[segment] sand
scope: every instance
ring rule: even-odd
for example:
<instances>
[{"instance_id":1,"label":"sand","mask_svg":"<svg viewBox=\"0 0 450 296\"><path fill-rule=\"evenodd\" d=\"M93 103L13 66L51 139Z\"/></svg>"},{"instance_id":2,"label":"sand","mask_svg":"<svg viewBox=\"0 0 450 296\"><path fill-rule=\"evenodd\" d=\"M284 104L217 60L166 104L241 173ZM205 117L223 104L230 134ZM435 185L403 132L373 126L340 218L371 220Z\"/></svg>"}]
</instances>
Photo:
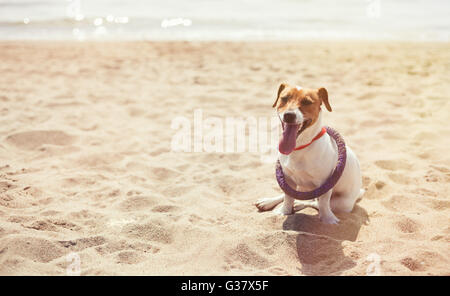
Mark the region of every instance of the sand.
<instances>
[{"instance_id":1,"label":"sand","mask_svg":"<svg viewBox=\"0 0 450 296\"><path fill-rule=\"evenodd\" d=\"M417 43L300 42L244 43L136 43L1 42L0 51L0 275L13 275L170 275L450 275L450 198L450 135L449 130L450 44ZM258 153L195 153L171 151L171 140L175 132L169 127L174 116L184 116L191 120L195 109L201 109L204 116L235 117L244 116L269 117L274 115L271 106L280 82L327 88L334 112L324 114L324 122L338 130L359 157L366 193L350 214L339 214L340 225L322 225L315 210L305 209L293 215L282 216L269 212L258 212L253 203L259 198L281 194L274 176L274 164L262 162Z\"/></svg>"}]
</instances>

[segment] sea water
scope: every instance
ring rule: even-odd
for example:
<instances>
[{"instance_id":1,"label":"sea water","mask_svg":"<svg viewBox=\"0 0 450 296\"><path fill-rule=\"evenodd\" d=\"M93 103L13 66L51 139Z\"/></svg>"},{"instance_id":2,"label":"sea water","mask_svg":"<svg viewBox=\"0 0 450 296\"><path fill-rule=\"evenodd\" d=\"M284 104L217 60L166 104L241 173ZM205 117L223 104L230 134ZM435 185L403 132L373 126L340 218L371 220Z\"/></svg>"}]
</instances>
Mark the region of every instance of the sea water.
<instances>
[{"instance_id":1,"label":"sea water","mask_svg":"<svg viewBox=\"0 0 450 296\"><path fill-rule=\"evenodd\" d=\"M449 41L450 23L450 0L281 0L229 0L225 1L203 0L166 0L162 1L147 0L0 0L0 39L5 40L237 40L394 40L417 41Z\"/></svg>"}]
</instances>

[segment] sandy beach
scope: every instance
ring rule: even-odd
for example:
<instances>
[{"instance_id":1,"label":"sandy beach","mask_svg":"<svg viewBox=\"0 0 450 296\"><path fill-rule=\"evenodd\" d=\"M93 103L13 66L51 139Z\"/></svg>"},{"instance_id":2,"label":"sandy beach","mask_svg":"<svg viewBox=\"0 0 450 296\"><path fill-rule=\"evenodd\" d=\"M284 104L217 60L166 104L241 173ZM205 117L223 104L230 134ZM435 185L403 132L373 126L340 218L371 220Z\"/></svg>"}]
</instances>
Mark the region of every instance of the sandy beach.
<instances>
[{"instance_id":1,"label":"sandy beach","mask_svg":"<svg viewBox=\"0 0 450 296\"><path fill-rule=\"evenodd\" d=\"M450 107L450 45L445 43L347 42L23 42L0 42L0 275L66 275L78 257L81 275L367 275L450 275L450 153L449 121ZM258 198L281 194L274 176L274 163L261 162L259 153L250 152L235 153L175 152L171 150L171 140L176 131L170 128L172 119L181 115L193 121L194 110L201 109L204 117L271 117L277 89L282 81L311 88L327 87L333 112L324 114L324 122L338 130L360 160L365 194L352 213L338 215L341 221L338 225L322 225L315 210L305 209L293 215L283 216L270 212L259 212L253 204Z\"/></svg>"}]
</instances>

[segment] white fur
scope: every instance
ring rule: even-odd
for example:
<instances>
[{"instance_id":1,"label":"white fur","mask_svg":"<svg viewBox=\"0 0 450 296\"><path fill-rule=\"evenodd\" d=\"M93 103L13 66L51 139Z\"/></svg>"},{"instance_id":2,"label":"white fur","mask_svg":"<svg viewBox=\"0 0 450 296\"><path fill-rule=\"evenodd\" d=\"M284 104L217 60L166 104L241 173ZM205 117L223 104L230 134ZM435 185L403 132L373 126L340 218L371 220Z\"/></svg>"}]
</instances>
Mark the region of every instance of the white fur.
<instances>
[{"instance_id":1,"label":"white fur","mask_svg":"<svg viewBox=\"0 0 450 296\"><path fill-rule=\"evenodd\" d=\"M263 211L272 209L284 200L283 206L275 211L278 213L287 215L307 207L312 207L318 209L320 220L325 223L336 224L340 221L334 214L334 212L351 212L357 199L363 194L361 173L358 159L347 144L347 159L345 168L342 175L334 188L318 198L318 200L306 201L299 201L285 194L270 198L266 198L258 200L255 205L259 209ZM309 191L321 186L332 173L336 166L338 157L337 146L334 140L327 133L307 147L298 151L294 151L288 155L279 154L279 158L286 180L291 187L300 191ZM297 139L296 146L307 144L322 130L322 112L320 112L317 121L303 132ZM297 122L303 122L303 116L301 112L297 113Z\"/></svg>"}]
</instances>

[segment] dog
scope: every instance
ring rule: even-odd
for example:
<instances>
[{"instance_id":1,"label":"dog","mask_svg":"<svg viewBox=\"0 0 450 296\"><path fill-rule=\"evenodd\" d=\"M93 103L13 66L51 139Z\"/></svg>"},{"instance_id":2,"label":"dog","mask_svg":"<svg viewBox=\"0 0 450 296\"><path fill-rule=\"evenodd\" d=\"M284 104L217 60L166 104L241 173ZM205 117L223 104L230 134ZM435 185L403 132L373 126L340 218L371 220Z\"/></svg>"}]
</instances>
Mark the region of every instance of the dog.
<instances>
[{"instance_id":1,"label":"dog","mask_svg":"<svg viewBox=\"0 0 450 296\"><path fill-rule=\"evenodd\" d=\"M292 86L283 82L279 87L277 97L272 107L276 109L285 127L290 124L295 126L290 144L280 142L279 150L279 160L287 182L291 188L301 191L311 191L322 185L333 172L337 164L338 156L338 150L335 141L326 133L321 132L323 128L322 123L322 104L330 112L332 111L326 88L312 89L307 89L297 86ZM319 218L323 223L332 224L337 224L339 220L334 213L345 212L351 212L357 200L363 195L362 180L359 162L354 152L346 145L347 160L343 173L334 188L315 199L306 201L296 200L286 194L258 200L255 204L260 211L266 211L274 208L283 201L283 206L275 210L278 214L289 215L306 207L311 207L319 210Z\"/></svg>"}]
</instances>

